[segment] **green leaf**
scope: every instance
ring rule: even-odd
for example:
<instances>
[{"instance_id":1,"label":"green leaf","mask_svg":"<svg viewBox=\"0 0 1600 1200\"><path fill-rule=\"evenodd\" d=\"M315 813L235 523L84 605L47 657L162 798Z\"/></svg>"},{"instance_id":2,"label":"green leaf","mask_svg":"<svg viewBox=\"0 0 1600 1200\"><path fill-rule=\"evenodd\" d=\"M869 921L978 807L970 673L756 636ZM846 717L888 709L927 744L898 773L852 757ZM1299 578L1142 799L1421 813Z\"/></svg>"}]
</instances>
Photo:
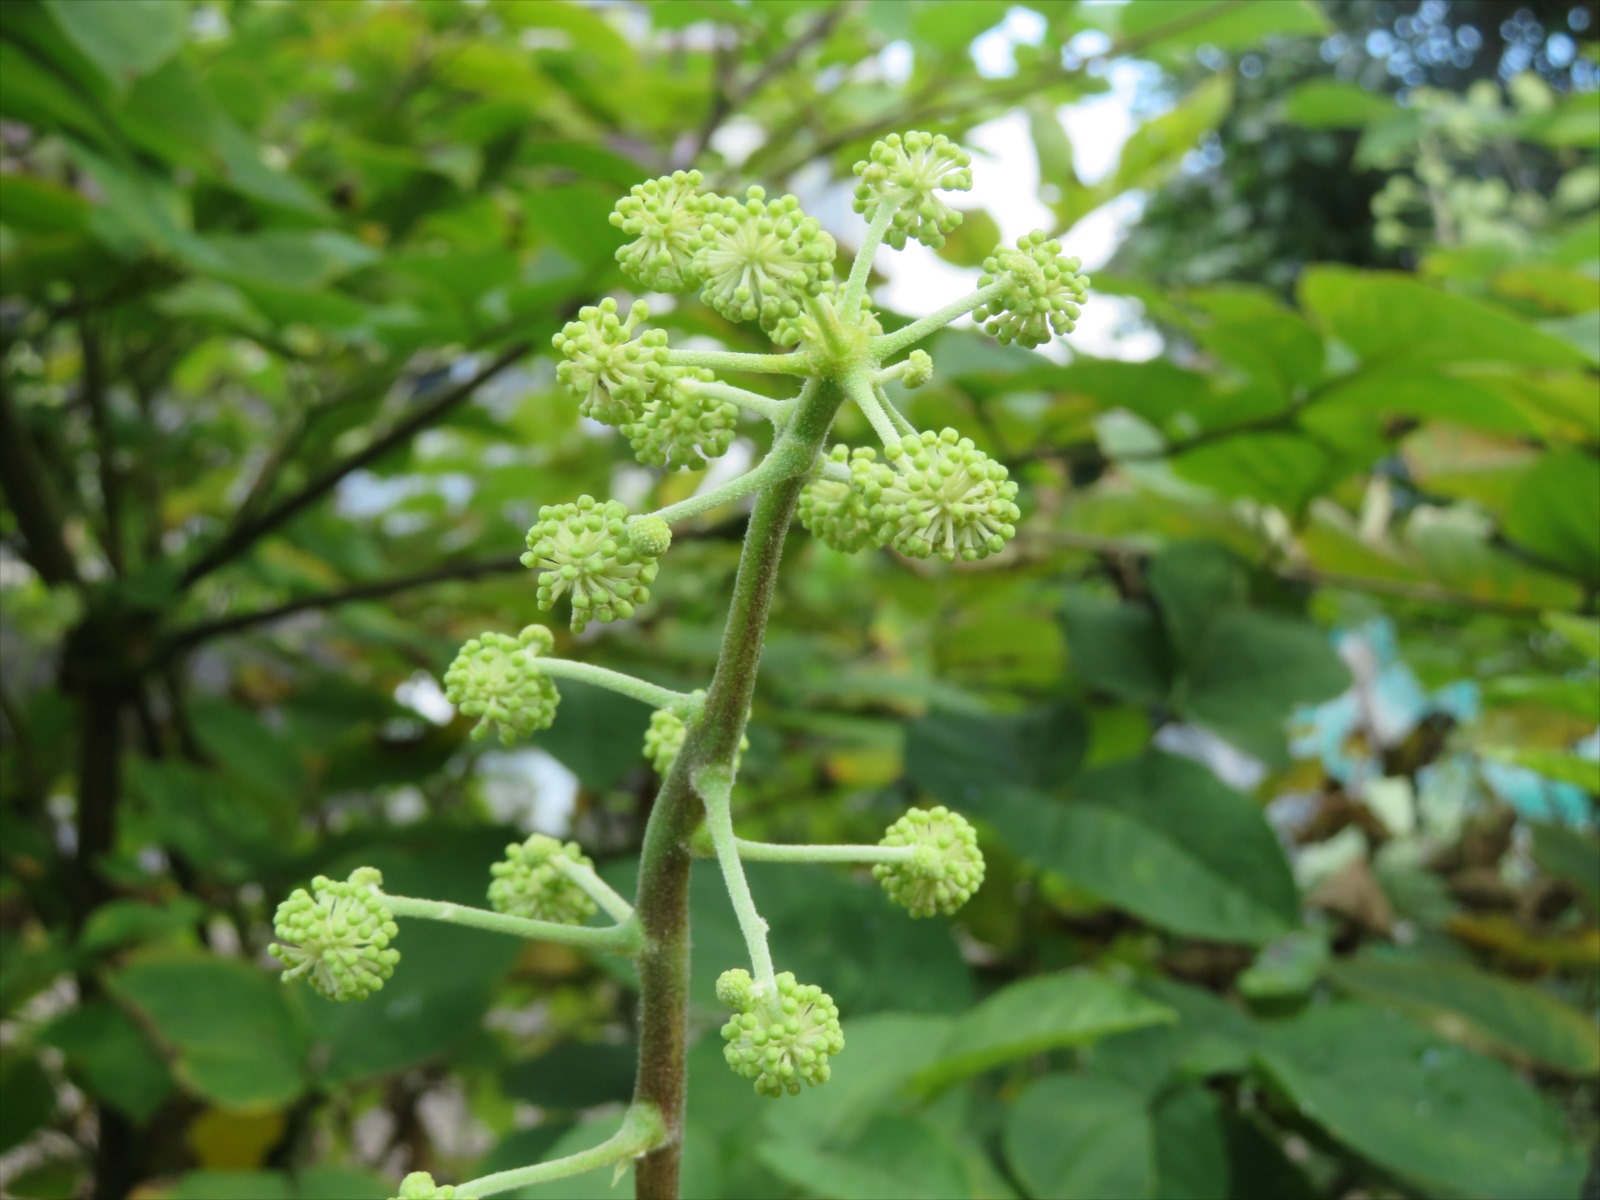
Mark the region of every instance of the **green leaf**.
<instances>
[{"instance_id":1,"label":"green leaf","mask_svg":"<svg viewBox=\"0 0 1600 1200\"><path fill-rule=\"evenodd\" d=\"M295 1179L295 1200L385 1200L393 1194L394 1186L381 1176L369 1171L341 1166L328 1165L312 1167L300 1172Z\"/></svg>"},{"instance_id":2,"label":"green leaf","mask_svg":"<svg viewBox=\"0 0 1600 1200\"><path fill-rule=\"evenodd\" d=\"M155 905L133 900L114 900L92 911L79 936L79 945L86 951L96 954L131 943L159 940L174 933L191 931L205 916L205 907L192 897L180 895L165 905Z\"/></svg>"},{"instance_id":3,"label":"green leaf","mask_svg":"<svg viewBox=\"0 0 1600 1200\"><path fill-rule=\"evenodd\" d=\"M280 1172L259 1171L199 1170L185 1173L167 1195L172 1200L297 1200L289 1177Z\"/></svg>"},{"instance_id":4,"label":"green leaf","mask_svg":"<svg viewBox=\"0 0 1600 1200\"><path fill-rule=\"evenodd\" d=\"M1526 474L1514 494L1504 520L1504 531L1513 541L1571 572L1592 587L1600 586L1600 459L1576 449L1555 452L1542 456Z\"/></svg>"},{"instance_id":5,"label":"green leaf","mask_svg":"<svg viewBox=\"0 0 1600 1200\"><path fill-rule=\"evenodd\" d=\"M1199 1084L1189 1083L1166 1093L1154 1104L1149 1117L1154 1138L1156 1181L1152 1200L1209 1200L1229 1194L1229 1166L1218 1098Z\"/></svg>"},{"instance_id":6,"label":"green leaf","mask_svg":"<svg viewBox=\"0 0 1600 1200\"><path fill-rule=\"evenodd\" d=\"M934 712L909 724L906 732L905 759L907 775L917 785L952 807L966 807L995 787L1010 785L1048 789L1059 785L1075 774L1087 750L1088 728L1082 711L1074 705L1060 703L1017 714L975 715Z\"/></svg>"},{"instance_id":7,"label":"green leaf","mask_svg":"<svg viewBox=\"0 0 1600 1200\"><path fill-rule=\"evenodd\" d=\"M1290 122L1308 128L1358 128L1393 116L1397 110L1393 102L1386 97L1355 84L1331 79L1314 79L1294 87L1285 97L1284 114Z\"/></svg>"},{"instance_id":8,"label":"green leaf","mask_svg":"<svg viewBox=\"0 0 1600 1200\"><path fill-rule=\"evenodd\" d=\"M868 1114L862 1122L851 1127L843 1139L821 1146L788 1134L780 1123L777 1134L762 1141L758 1154L769 1170L807 1195L832 1200L870 1200L891 1195L909 1200L941 1200L966 1193L966 1178L961 1159L946 1134L927 1120L900 1114Z\"/></svg>"},{"instance_id":9,"label":"green leaf","mask_svg":"<svg viewBox=\"0 0 1600 1200\"><path fill-rule=\"evenodd\" d=\"M1446 293L1406 275L1331 266L1312 266L1303 273L1300 283L1300 304L1363 360L1380 357L1447 364L1500 362L1537 367L1577 366L1585 360L1581 354L1562 341L1532 328L1508 311L1474 298Z\"/></svg>"},{"instance_id":10,"label":"green leaf","mask_svg":"<svg viewBox=\"0 0 1600 1200\"><path fill-rule=\"evenodd\" d=\"M1172 1011L1122 985L1085 971L1067 971L1032 978L1006 987L960 1017L932 1063L917 1074L912 1084L921 1091L936 1091L964 1077L1016 1059L1054 1049L1091 1043L1107 1035L1174 1019Z\"/></svg>"},{"instance_id":11,"label":"green leaf","mask_svg":"<svg viewBox=\"0 0 1600 1200\"><path fill-rule=\"evenodd\" d=\"M1064 805L1042 795L1014 790L999 793L979 810L1019 855L1151 923L1190 936L1245 943L1265 942L1286 932L1298 922L1298 895L1278 841L1255 802L1225 786L1210 771L1192 761L1158 753L1088 773L1073 785L1070 798Z\"/></svg>"},{"instance_id":12,"label":"green leaf","mask_svg":"<svg viewBox=\"0 0 1600 1200\"><path fill-rule=\"evenodd\" d=\"M187 0L115 0L114 4L98 0L44 0L45 8L62 32L119 87L155 69L179 50L187 35L190 12Z\"/></svg>"},{"instance_id":13,"label":"green leaf","mask_svg":"<svg viewBox=\"0 0 1600 1200\"><path fill-rule=\"evenodd\" d=\"M614 1102L625 1102L631 1097L636 1072L638 1047L636 1043L606 1043L568 1039L560 1042L539 1057L510 1063L501 1074L502 1086L508 1096L547 1109L587 1109Z\"/></svg>"},{"instance_id":14,"label":"green leaf","mask_svg":"<svg viewBox=\"0 0 1600 1200\"><path fill-rule=\"evenodd\" d=\"M1184 713L1240 747L1276 766L1288 765L1283 730L1286 719L1297 706L1326 700L1344 691L1350 684L1349 672L1332 647L1325 633L1312 624L1254 611L1228 611L1211 623L1185 670L1173 701Z\"/></svg>"},{"instance_id":15,"label":"green leaf","mask_svg":"<svg viewBox=\"0 0 1600 1200\"><path fill-rule=\"evenodd\" d=\"M1600 915L1600 840L1588 833L1548 823L1532 822L1533 841L1532 852L1535 861L1544 874L1573 886L1584 898L1592 915Z\"/></svg>"},{"instance_id":16,"label":"green leaf","mask_svg":"<svg viewBox=\"0 0 1600 1200\"><path fill-rule=\"evenodd\" d=\"M1142 1200L1155 1194L1155 1145L1142 1097L1120 1084L1090 1076L1051 1075L1034 1083L1012 1104L1002 1136L1006 1160L1032 1196L1054 1200L1103 1200L1107 1197Z\"/></svg>"},{"instance_id":17,"label":"green leaf","mask_svg":"<svg viewBox=\"0 0 1600 1200\"><path fill-rule=\"evenodd\" d=\"M292 1015L281 984L270 974L243 962L217 957L187 957L137 962L112 975L109 982L114 993L140 1011L159 1036L174 1052L176 1072L194 1091L224 1107L247 1110L279 1107L299 1098L305 1087L303 1035Z\"/></svg>"},{"instance_id":18,"label":"green leaf","mask_svg":"<svg viewBox=\"0 0 1600 1200\"><path fill-rule=\"evenodd\" d=\"M1591 661L1600 662L1600 618L1587 617L1561 612L1548 612L1543 615L1544 624Z\"/></svg>"},{"instance_id":19,"label":"green leaf","mask_svg":"<svg viewBox=\"0 0 1600 1200\"><path fill-rule=\"evenodd\" d=\"M1536 1200L1578 1196L1586 1169L1584 1152L1566 1138L1560 1113L1507 1066L1437 1039L1399 1016L1355 1003L1318 1006L1270 1031L1258 1056L1259 1067L1301 1114L1356 1153L1432 1194Z\"/></svg>"},{"instance_id":20,"label":"green leaf","mask_svg":"<svg viewBox=\"0 0 1600 1200\"><path fill-rule=\"evenodd\" d=\"M1395 1004L1424 1018L1433 1030L1457 1040L1463 1037L1520 1058L1530 1059L1570 1075L1588 1075L1600 1071L1600 1045L1590 1018L1533 986L1491 975L1465 964L1439 961L1386 959L1368 955L1336 962L1329 975L1339 987L1378 1004Z\"/></svg>"},{"instance_id":21,"label":"green leaf","mask_svg":"<svg viewBox=\"0 0 1600 1200\"><path fill-rule=\"evenodd\" d=\"M87 229L91 204L77 192L52 182L19 172L0 173L0 223L19 231L46 233L78 233Z\"/></svg>"},{"instance_id":22,"label":"green leaf","mask_svg":"<svg viewBox=\"0 0 1600 1200\"><path fill-rule=\"evenodd\" d=\"M0 1057L0 1096L4 1096L4 1103L0 1105L0 1153L6 1152L19 1145L54 1117L56 1106L55 1086L35 1055L8 1048Z\"/></svg>"},{"instance_id":23,"label":"green leaf","mask_svg":"<svg viewBox=\"0 0 1600 1200\"><path fill-rule=\"evenodd\" d=\"M160 1053L129 1015L106 1000L91 1000L58 1016L40 1034L41 1043L53 1046L64 1054L73 1077L92 1094L142 1126L161 1108L173 1089L173 1081Z\"/></svg>"},{"instance_id":24,"label":"green leaf","mask_svg":"<svg viewBox=\"0 0 1600 1200\"><path fill-rule=\"evenodd\" d=\"M1150 609L1128 604L1114 604L1079 593L1068 593L1062 604L1061 619L1068 645L1070 674L1086 687L1100 690L1118 698L1155 705L1165 699L1171 685L1172 669L1168 650L1155 614Z\"/></svg>"},{"instance_id":25,"label":"green leaf","mask_svg":"<svg viewBox=\"0 0 1600 1200\"><path fill-rule=\"evenodd\" d=\"M1136 53L1166 55L1208 45L1223 49L1251 46L1271 37L1330 33L1328 23L1317 5L1307 0L1253 0L1244 6L1216 3L1198 7L1178 7L1161 3L1131 4L1111 9L1121 37L1135 39Z\"/></svg>"},{"instance_id":26,"label":"green leaf","mask_svg":"<svg viewBox=\"0 0 1600 1200\"><path fill-rule=\"evenodd\" d=\"M1150 563L1148 585L1161 610L1162 621L1171 644L1181 657L1191 657L1199 651L1219 615L1248 602L1248 581L1239 563L1226 549L1214 543L1186 541L1175 543L1161 551Z\"/></svg>"},{"instance_id":27,"label":"green leaf","mask_svg":"<svg viewBox=\"0 0 1600 1200\"><path fill-rule=\"evenodd\" d=\"M1475 748L1482 757L1531 770L1549 779L1579 787L1592 795L1600 796L1600 760L1559 750L1537 747L1481 745Z\"/></svg>"}]
</instances>

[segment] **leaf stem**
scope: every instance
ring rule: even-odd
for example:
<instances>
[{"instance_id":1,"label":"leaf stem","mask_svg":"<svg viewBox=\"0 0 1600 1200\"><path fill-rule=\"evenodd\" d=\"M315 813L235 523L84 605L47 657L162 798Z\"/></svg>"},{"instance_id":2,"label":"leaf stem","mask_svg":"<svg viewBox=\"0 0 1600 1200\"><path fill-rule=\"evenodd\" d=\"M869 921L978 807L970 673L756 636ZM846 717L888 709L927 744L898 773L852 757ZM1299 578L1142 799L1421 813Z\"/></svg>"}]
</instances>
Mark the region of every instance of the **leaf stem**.
<instances>
[{"instance_id":1,"label":"leaf stem","mask_svg":"<svg viewBox=\"0 0 1600 1200\"><path fill-rule=\"evenodd\" d=\"M456 1195L464 1200L476 1200L531 1185L567 1177L640 1156L663 1144L668 1139L668 1129L659 1111L653 1104L634 1102L629 1108L617 1133L596 1146L558 1159L484 1176L456 1186Z\"/></svg>"},{"instance_id":2,"label":"leaf stem","mask_svg":"<svg viewBox=\"0 0 1600 1200\"><path fill-rule=\"evenodd\" d=\"M602 879L591 867L576 861L564 854L554 854L548 861L575 883L601 907L619 926L626 925L634 919L634 908L625 898Z\"/></svg>"},{"instance_id":3,"label":"leaf stem","mask_svg":"<svg viewBox=\"0 0 1600 1200\"><path fill-rule=\"evenodd\" d=\"M975 291L892 333L873 338L869 344L872 356L880 362L907 348L1000 294L1004 287L1003 283L998 282Z\"/></svg>"},{"instance_id":4,"label":"leaf stem","mask_svg":"<svg viewBox=\"0 0 1600 1200\"><path fill-rule=\"evenodd\" d=\"M637 922L625 921L609 927L597 928L530 919L452 903L395 895L375 889L375 893L394 916L476 928L530 940L551 941L604 952L631 955L639 950L643 940Z\"/></svg>"}]
</instances>

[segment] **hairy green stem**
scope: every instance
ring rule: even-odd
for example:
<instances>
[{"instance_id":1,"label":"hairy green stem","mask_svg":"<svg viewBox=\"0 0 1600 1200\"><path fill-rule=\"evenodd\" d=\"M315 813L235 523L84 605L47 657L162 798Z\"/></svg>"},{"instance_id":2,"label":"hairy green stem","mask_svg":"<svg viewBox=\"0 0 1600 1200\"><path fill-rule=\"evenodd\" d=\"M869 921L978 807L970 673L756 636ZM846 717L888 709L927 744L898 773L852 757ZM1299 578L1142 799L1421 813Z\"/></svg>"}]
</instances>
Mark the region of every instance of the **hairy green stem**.
<instances>
[{"instance_id":1,"label":"hairy green stem","mask_svg":"<svg viewBox=\"0 0 1600 1200\"><path fill-rule=\"evenodd\" d=\"M660 1113L653 1105L636 1103L630 1106L617 1133L597 1146L557 1159L491 1174L457 1186L455 1194L463 1200L475 1200L535 1184L567 1177L640 1156L663 1144L669 1133Z\"/></svg>"},{"instance_id":2,"label":"hairy green stem","mask_svg":"<svg viewBox=\"0 0 1600 1200\"><path fill-rule=\"evenodd\" d=\"M732 826L731 807L732 773L720 765L704 769L696 775L695 782L706 806L707 822L714 844L718 861L746 946L756 980L768 990L768 994L775 994L775 974L767 938L768 924L759 916L744 873Z\"/></svg>"},{"instance_id":3,"label":"hairy green stem","mask_svg":"<svg viewBox=\"0 0 1600 1200\"><path fill-rule=\"evenodd\" d=\"M881 386L874 384L873 389L875 397L890 419L901 431L903 435L916 436L918 432L915 427L898 409L892 402L885 391Z\"/></svg>"},{"instance_id":4,"label":"hairy green stem","mask_svg":"<svg viewBox=\"0 0 1600 1200\"><path fill-rule=\"evenodd\" d=\"M781 427L795 407L795 400L779 400L723 383L687 380L681 386L691 387L695 392L708 398L728 401L764 417Z\"/></svg>"},{"instance_id":5,"label":"hairy green stem","mask_svg":"<svg viewBox=\"0 0 1600 1200\"><path fill-rule=\"evenodd\" d=\"M883 444L887 447L900 441L902 435L881 404L875 390L867 379L860 377L851 377L846 384L851 398L866 417Z\"/></svg>"},{"instance_id":6,"label":"hairy green stem","mask_svg":"<svg viewBox=\"0 0 1600 1200\"><path fill-rule=\"evenodd\" d=\"M1005 285L998 282L973 292L895 332L873 338L870 344L872 356L880 362L909 347L1000 294Z\"/></svg>"},{"instance_id":7,"label":"hairy green stem","mask_svg":"<svg viewBox=\"0 0 1600 1200\"><path fill-rule=\"evenodd\" d=\"M635 915L633 907L627 900L612 888L590 867L563 854L555 854L548 861L569 878L603 909L619 926L628 924L633 921Z\"/></svg>"},{"instance_id":8,"label":"hairy green stem","mask_svg":"<svg viewBox=\"0 0 1600 1200\"><path fill-rule=\"evenodd\" d=\"M910 861L916 848L909 846L854 845L787 845L734 839L738 856L743 860L788 863L873 863Z\"/></svg>"},{"instance_id":9,"label":"hairy green stem","mask_svg":"<svg viewBox=\"0 0 1600 1200\"><path fill-rule=\"evenodd\" d=\"M694 367L706 367L716 370L728 370L758 373L808 376L815 370L815 364L808 353L769 354L673 349L668 352L668 363L675 366Z\"/></svg>"},{"instance_id":10,"label":"hairy green stem","mask_svg":"<svg viewBox=\"0 0 1600 1200\"><path fill-rule=\"evenodd\" d=\"M873 260L898 205L886 200L880 202L875 208L861 247L857 251L842 298L841 312L852 313L864 295Z\"/></svg>"},{"instance_id":11,"label":"hairy green stem","mask_svg":"<svg viewBox=\"0 0 1600 1200\"><path fill-rule=\"evenodd\" d=\"M530 940L551 941L611 953L628 955L636 953L642 947L642 935L638 924L630 919L609 927L595 928L525 918L447 902L395 895L375 889L375 894L395 917L429 920L454 925L476 928Z\"/></svg>"},{"instance_id":12,"label":"hairy green stem","mask_svg":"<svg viewBox=\"0 0 1600 1200\"><path fill-rule=\"evenodd\" d=\"M593 664L564 659L539 657L532 661L533 668L548 676L575 680L603 687L654 707L682 712L692 710L696 703L696 698L688 694L667 689L629 675Z\"/></svg>"},{"instance_id":13,"label":"hairy green stem","mask_svg":"<svg viewBox=\"0 0 1600 1200\"><path fill-rule=\"evenodd\" d=\"M802 391L796 410L768 457L785 464L789 473L762 489L750 517L716 669L700 718L689 726L684 743L656 799L645 831L636 904L646 943L636 958L640 981L640 1050L634 1102L655 1104L665 1122L667 1139L638 1162L635 1194L643 1200L674 1200L678 1197L686 1071L689 940L688 890L692 858L689 841L704 818L703 803L691 784L700 768L720 763L732 775L750 706L785 540L804 482L844 397L836 383L812 379Z\"/></svg>"}]
</instances>

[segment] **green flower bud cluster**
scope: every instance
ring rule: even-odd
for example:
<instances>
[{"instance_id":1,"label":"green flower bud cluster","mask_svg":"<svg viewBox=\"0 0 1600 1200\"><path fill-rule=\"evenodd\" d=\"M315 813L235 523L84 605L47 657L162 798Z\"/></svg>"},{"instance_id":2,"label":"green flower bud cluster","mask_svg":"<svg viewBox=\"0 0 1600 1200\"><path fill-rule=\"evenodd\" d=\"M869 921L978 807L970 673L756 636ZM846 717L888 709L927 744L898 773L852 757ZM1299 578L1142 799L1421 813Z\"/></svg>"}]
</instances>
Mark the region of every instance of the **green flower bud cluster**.
<instances>
[{"instance_id":1,"label":"green flower bud cluster","mask_svg":"<svg viewBox=\"0 0 1600 1200\"><path fill-rule=\"evenodd\" d=\"M881 521L875 518L867 495L881 491L880 474L883 469L873 449L865 447L853 449L842 444L833 446L826 462L848 466L852 476L849 482L824 476L812 480L802 491L798 504L798 515L804 527L830 548L847 553L885 544L878 534Z\"/></svg>"},{"instance_id":2,"label":"green flower bud cluster","mask_svg":"<svg viewBox=\"0 0 1600 1200\"><path fill-rule=\"evenodd\" d=\"M827 280L815 294L812 303L801 305L797 314L780 318L770 332L774 345L786 348L817 343L824 338L821 322L827 322L836 328L848 325L867 336L878 336L883 330L870 300L865 294L856 302L854 314L842 312L842 288L837 280Z\"/></svg>"},{"instance_id":3,"label":"green flower bud cluster","mask_svg":"<svg viewBox=\"0 0 1600 1200\"><path fill-rule=\"evenodd\" d=\"M717 984L718 997L737 1011L722 1029L725 1059L738 1074L753 1081L756 1093L773 1097L799 1093L802 1082L814 1086L826 1082L831 1074L827 1058L843 1051L844 1039L836 1005L817 985L800 985L790 971L776 975L776 994L764 994L744 970L726 971Z\"/></svg>"},{"instance_id":4,"label":"green flower bud cluster","mask_svg":"<svg viewBox=\"0 0 1600 1200\"><path fill-rule=\"evenodd\" d=\"M668 551L672 542L671 526L663 519L656 516L643 516L630 520L627 529L630 544L636 553L647 558L660 558Z\"/></svg>"},{"instance_id":5,"label":"green flower bud cluster","mask_svg":"<svg viewBox=\"0 0 1600 1200\"><path fill-rule=\"evenodd\" d=\"M918 390L932 380L934 368L933 360L928 353L920 349L913 349L908 357L906 368L900 376L900 382L907 390Z\"/></svg>"},{"instance_id":6,"label":"green flower bud cluster","mask_svg":"<svg viewBox=\"0 0 1600 1200\"><path fill-rule=\"evenodd\" d=\"M407 1175L402 1182L398 1195L392 1200L455 1200L458 1194L456 1187L452 1185L436 1185L430 1173L418 1171Z\"/></svg>"},{"instance_id":7,"label":"green flower bud cluster","mask_svg":"<svg viewBox=\"0 0 1600 1200\"><path fill-rule=\"evenodd\" d=\"M702 215L698 203L704 178L698 170L681 171L633 186L629 195L619 201L610 217L610 223L636 239L616 251L616 259L628 276L650 290L672 293L692 290L699 282L692 263Z\"/></svg>"},{"instance_id":8,"label":"green flower bud cluster","mask_svg":"<svg viewBox=\"0 0 1600 1200\"><path fill-rule=\"evenodd\" d=\"M947 562L979 560L1001 550L1013 536L1020 511L1015 502L1018 486L1008 479L1006 468L978 450L970 439L960 437L953 428L937 433L926 431L885 447L893 469L881 468L864 486L880 541L911 558L939 557Z\"/></svg>"},{"instance_id":9,"label":"green flower bud cluster","mask_svg":"<svg viewBox=\"0 0 1600 1200\"><path fill-rule=\"evenodd\" d=\"M274 931L278 940L268 952L285 965L282 977L286 982L303 976L317 992L334 1001L362 1000L375 993L392 974L401 954L390 945L398 933L398 926L376 892L382 882L382 874L372 867L357 868L343 883L321 875L313 880L311 890L297 889L276 909Z\"/></svg>"},{"instance_id":10,"label":"green flower bud cluster","mask_svg":"<svg viewBox=\"0 0 1600 1200\"><path fill-rule=\"evenodd\" d=\"M985 873L984 861L973 826L958 814L941 806L930 809L912 809L890 826L879 845L914 849L908 861L875 864L872 872L893 902L907 909L913 918L955 913L981 886Z\"/></svg>"},{"instance_id":11,"label":"green flower bud cluster","mask_svg":"<svg viewBox=\"0 0 1600 1200\"><path fill-rule=\"evenodd\" d=\"M805 299L823 292L832 274L836 245L815 219L804 215L795 196L787 195L769 201L763 188L751 185L744 200L705 194L699 200L702 222L697 235L694 269L701 281L701 297L708 305L732 321L757 320L770 332L783 320L799 318Z\"/></svg>"},{"instance_id":12,"label":"green flower bud cluster","mask_svg":"<svg viewBox=\"0 0 1600 1200\"><path fill-rule=\"evenodd\" d=\"M557 379L578 397L580 414L613 426L638 420L647 404L683 372L667 366L667 333L651 329L634 338L638 325L649 317L648 307L640 301L632 304L626 317L619 317L617 301L608 297L595 306L581 308L577 320L568 323L552 338L552 345L564 357L557 367Z\"/></svg>"},{"instance_id":13,"label":"green flower bud cluster","mask_svg":"<svg viewBox=\"0 0 1600 1200\"><path fill-rule=\"evenodd\" d=\"M564 844L548 835L534 834L524 842L507 845L504 859L491 865L492 881L488 890L490 905L495 911L515 916L566 924L584 924L596 911L596 902L559 866L562 858L589 868L593 865L576 842Z\"/></svg>"},{"instance_id":14,"label":"green flower bud cluster","mask_svg":"<svg viewBox=\"0 0 1600 1200\"><path fill-rule=\"evenodd\" d=\"M1036 230L1019 238L1014 249L1003 245L984 261L980 287L1003 284L1001 295L973 311L974 318L984 324L985 330L1004 344L1015 342L1031 349L1050 341L1052 336L1070 334L1087 296L1088 278L1079 273L1080 259L1062 257L1060 241L1049 239L1044 232Z\"/></svg>"},{"instance_id":15,"label":"green flower bud cluster","mask_svg":"<svg viewBox=\"0 0 1600 1200\"><path fill-rule=\"evenodd\" d=\"M654 557L643 553L629 534L626 507L615 501L600 502L585 494L576 503L541 507L538 520L526 534L527 552L521 558L524 565L537 570L537 604L548 611L562 595L571 592L571 628L580 633L591 619L606 622L631 616L636 606L648 599L648 587L659 570Z\"/></svg>"},{"instance_id":16,"label":"green flower bud cluster","mask_svg":"<svg viewBox=\"0 0 1600 1200\"><path fill-rule=\"evenodd\" d=\"M658 774L664 776L670 769L684 743L689 726L681 714L671 709L661 708L653 712L644 739L644 753ZM697 706L705 700L706 691L698 689L690 694ZM740 753L749 749L748 738L741 736Z\"/></svg>"},{"instance_id":17,"label":"green flower bud cluster","mask_svg":"<svg viewBox=\"0 0 1600 1200\"><path fill-rule=\"evenodd\" d=\"M670 383L657 389L641 408L637 419L623 424L620 429L630 442L636 458L643 464L671 470L702 470L710 459L724 456L734 440L740 409L732 403L710 399L695 389L695 382L714 382L714 373L708 369L683 369Z\"/></svg>"},{"instance_id":18,"label":"green flower bud cluster","mask_svg":"<svg viewBox=\"0 0 1600 1200\"><path fill-rule=\"evenodd\" d=\"M914 131L891 135L873 144L868 159L854 164L854 172L861 180L855 190L853 205L855 212L870 215L883 201L898 205L884 239L893 248L903 249L908 236L936 250L944 244L945 236L961 223L963 215L934 194L936 189L966 191L972 187L971 155L942 135Z\"/></svg>"},{"instance_id":19,"label":"green flower bud cluster","mask_svg":"<svg viewBox=\"0 0 1600 1200\"><path fill-rule=\"evenodd\" d=\"M479 718L471 736L479 741L495 730L504 745L552 725L560 698L554 682L540 671L534 660L552 650L555 638L544 626L530 625L515 638L499 633L485 633L465 643L444 676L446 698L466 716Z\"/></svg>"}]
</instances>

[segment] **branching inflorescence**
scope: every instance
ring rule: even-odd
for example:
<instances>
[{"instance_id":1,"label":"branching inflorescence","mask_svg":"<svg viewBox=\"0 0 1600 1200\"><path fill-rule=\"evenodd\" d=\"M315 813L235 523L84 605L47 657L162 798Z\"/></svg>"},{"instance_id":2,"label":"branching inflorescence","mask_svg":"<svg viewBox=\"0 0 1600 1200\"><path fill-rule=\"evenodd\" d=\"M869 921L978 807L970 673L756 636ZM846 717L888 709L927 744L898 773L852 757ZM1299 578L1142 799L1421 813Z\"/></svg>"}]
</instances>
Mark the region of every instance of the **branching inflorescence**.
<instances>
[{"instance_id":1,"label":"branching inflorescence","mask_svg":"<svg viewBox=\"0 0 1600 1200\"><path fill-rule=\"evenodd\" d=\"M514 635L489 631L467 642L444 676L448 699L476 723L472 735L514 742L551 725L559 705L558 679L609 687L654 709L642 752L665 780L646 832L636 908L603 881L577 845L538 834L512 846L491 870L486 909L387 894L378 871L363 867L342 883L321 877L279 906L273 955L331 1000L362 1000L381 988L399 964L397 921L429 919L636 957L644 996L639 1088L616 1136L577 1155L447 1187L418 1171L401 1184L401 1197L481 1197L604 1165L640 1160L640 1194L673 1195L682 1122L682 1033L688 950L683 885L692 851L715 854L745 941L750 963L723 972L716 996L733 1013L722 1028L727 1063L763 1096L779 1097L825 1082L846 1042L838 1008L821 988L777 970L742 866L745 861L860 864L915 918L956 912L982 883L985 868L973 826L945 807L909 810L876 845L788 846L749 841L735 835L731 801L780 545L793 516L834 551L888 548L905 557L972 563L1000 553L1017 532L1017 488L1006 468L953 428L920 430L894 405L887 383L914 390L931 382L935 363L916 343L969 312L998 339L1033 347L1072 330L1089 282L1056 242L1039 230L992 252L975 292L886 334L865 289L880 244L940 246L962 218L942 194L971 188L970 156L943 136L914 132L884 138L856 168L855 209L868 219L864 240L845 279L834 277L836 243L789 195L772 198L754 185L738 198L708 192L699 171L682 171L634 186L610 220L630 239L616 254L625 274L646 291L695 294L729 321L756 321L782 352L768 354L672 349L642 302L588 306L554 338L559 378L584 416L618 427L646 465L697 470L729 450L742 416L772 423L773 449L742 476L650 513L631 516L619 502L586 496L542 508L525 542L540 609L566 604L573 631L635 615L672 544L672 525L717 507L756 497L717 674L708 691L680 692L588 663L553 657L555 635L537 624ZM881 445L826 444L839 408L857 406ZM777 399L725 381L727 374L756 373L801 381L792 398Z\"/></svg>"}]
</instances>

